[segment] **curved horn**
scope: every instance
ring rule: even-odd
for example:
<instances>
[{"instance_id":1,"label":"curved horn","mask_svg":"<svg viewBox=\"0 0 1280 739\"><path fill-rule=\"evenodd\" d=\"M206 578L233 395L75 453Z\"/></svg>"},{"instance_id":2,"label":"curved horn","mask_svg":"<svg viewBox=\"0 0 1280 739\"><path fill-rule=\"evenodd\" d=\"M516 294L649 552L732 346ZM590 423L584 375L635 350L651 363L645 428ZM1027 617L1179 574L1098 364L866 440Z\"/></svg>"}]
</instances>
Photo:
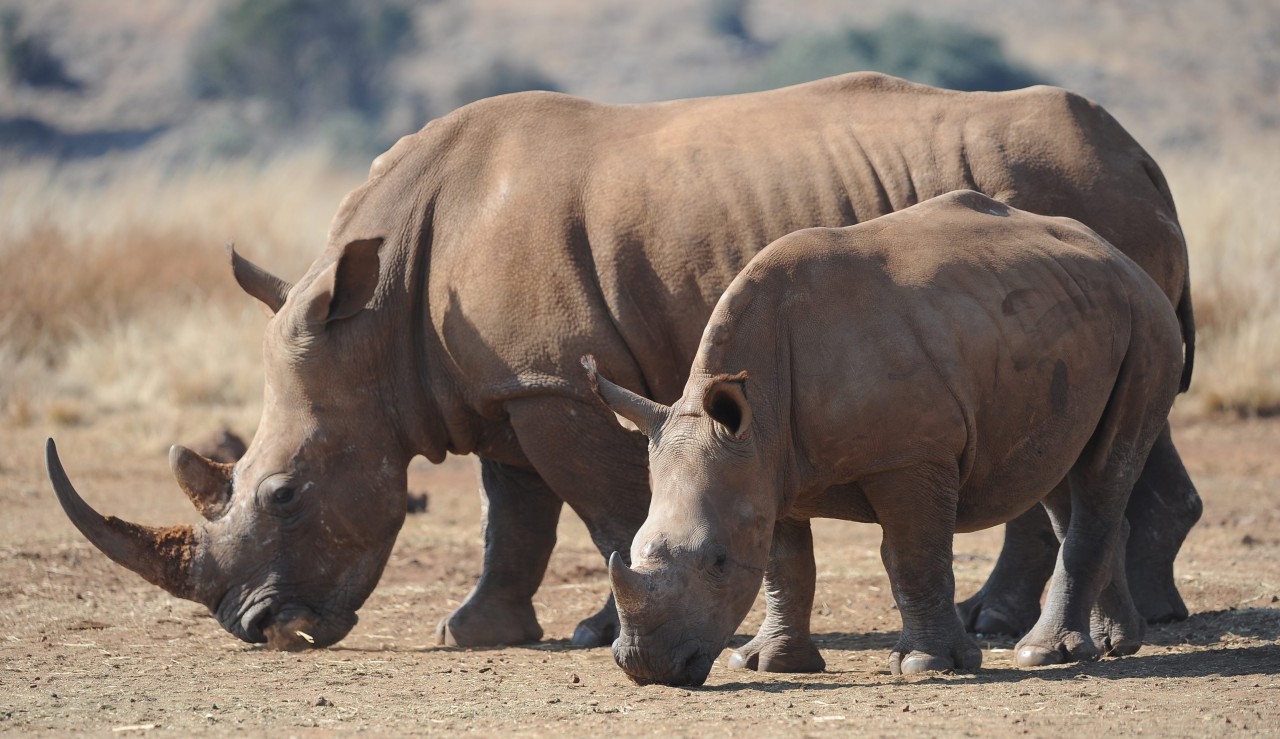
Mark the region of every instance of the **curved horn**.
<instances>
[{"instance_id":1,"label":"curved horn","mask_svg":"<svg viewBox=\"0 0 1280 739\"><path fill-rule=\"evenodd\" d=\"M111 559L175 596L208 605L201 596L192 572L199 544L199 536L192 526L174 526L162 528L145 527L110 516L102 517L80 497L70 482L59 459L54 441L50 437L46 445L47 471L61 505L72 522L88 540Z\"/></svg>"},{"instance_id":2,"label":"curved horn","mask_svg":"<svg viewBox=\"0 0 1280 739\"><path fill-rule=\"evenodd\" d=\"M233 243L227 243L226 249L231 262L234 277L244 291L264 304L274 313L278 312L285 301L292 287L290 283L257 266L237 253Z\"/></svg>"},{"instance_id":3,"label":"curved horn","mask_svg":"<svg viewBox=\"0 0 1280 739\"><path fill-rule=\"evenodd\" d=\"M234 464L225 464L212 461L180 445L172 445L169 455L169 463L179 486L202 515L210 521L223 515L230 501L232 471Z\"/></svg>"},{"instance_id":4,"label":"curved horn","mask_svg":"<svg viewBox=\"0 0 1280 739\"><path fill-rule=\"evenodd\" d=\"M615 550L610 556L608 568L610 582L618 608L625 613L634 614L643 608L645 604L641 576L629 568L623 561L619 553Z\"/></svg>"},{"instance_id":5,"label":"curved horn","mask_svg":"<svg viewBox=\"0 0 1280 739\"><path fill-rule=\"evenodd\" d=\"M671 412L668 407L632 392L613 383L598 372L596 362L592 354L581 357L580 362L587 372L589 382L593 391L620 419L628 422L637 430L652 438L665 422ZM622 425L630 427L626 422Z\"/></svg>"}]
</instances>

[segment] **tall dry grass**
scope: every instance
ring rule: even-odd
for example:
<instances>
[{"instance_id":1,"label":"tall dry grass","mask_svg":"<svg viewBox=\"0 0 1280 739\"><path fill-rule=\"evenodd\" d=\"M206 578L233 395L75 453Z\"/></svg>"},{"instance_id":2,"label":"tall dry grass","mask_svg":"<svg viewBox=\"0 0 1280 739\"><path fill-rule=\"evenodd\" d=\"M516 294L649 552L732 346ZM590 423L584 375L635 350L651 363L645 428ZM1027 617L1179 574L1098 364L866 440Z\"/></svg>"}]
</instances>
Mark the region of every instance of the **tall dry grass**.
<instances>
[{"instance_id":1,"label":"tall dry grass","mask_svg":"<svg viewBox=\"0 0 1280 739\"><path fill-rule=\"evenodd\" d=\"M250 434L256 423L262 387L260 344L266 313L233 283L223 244L233 239L244 254L294 280L324 245L329 220L342 196L362 180L363 172L336 170L321 155L306 155L259 167L243 164L175 175L140 169L123 172L88 172L36 165L7 170L0 178L0 349L0 422L19 425L109 424L132 444L163 445L226 424Z\"/></svg>"},{"instance_id":2,"label":"tall dry grass","mask_svg":"<svg viewBox=\"0 0 1280 739\"><path fill-rule=\"evenodd\" d=\"M306 156L258 167L239 165L173 177L142 170L101 178L36 165L0 174L0 374L0 424L57 427L72 424L105 424L122 443L155 447L205 433L224 423L247 435L257 425L262 383L260 344L265 312L234 285L225 261L223 242L233 238L253 259L294 280L323 245L328 223L342 195L361 181L364 173L334 169L320 156ZM1179 403L1183 409L1260 414L1280 411L1280 227L1274 217L1275 193L1280 191L1280 147L1272 143L1213 160L1184 159L1164 162L1190 245L1199 336L1197 368L1191 393Z\"/></svg>"},{"instance_id":3,"label":"tall dry grass","mask_svg":"<svg viewBox=\"0 0 1280 739\"><path fill-rule=\"evenodd\" d=\"M1193 294L1198 336L1197 357L1191 392L1182 403L1197 411L1224 411L1247 415L1271 415L1280 412L1280 220L1276 216L1280 190L1280 138L1251 140L1214 159L1187 157L1163 163L1175 197L1190 252Z\"/></svg>"}]
</instances>

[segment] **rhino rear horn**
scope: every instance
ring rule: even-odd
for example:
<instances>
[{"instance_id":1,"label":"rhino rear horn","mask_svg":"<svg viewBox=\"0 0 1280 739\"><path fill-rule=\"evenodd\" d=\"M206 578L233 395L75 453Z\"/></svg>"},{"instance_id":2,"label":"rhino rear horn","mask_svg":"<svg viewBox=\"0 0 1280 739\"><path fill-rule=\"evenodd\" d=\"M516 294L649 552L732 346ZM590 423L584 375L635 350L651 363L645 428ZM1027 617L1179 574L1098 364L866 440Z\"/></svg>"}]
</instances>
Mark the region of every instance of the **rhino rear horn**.
<instances>
[{"instance_id":1,"label":"rhino rear horn","mask_svg":"<svg viewBox=\"0 0 1280 739\"><path fill-rule=\"evenodd\" d=\"M203 517L212 521L224 514L230 501L232 470L235 464L214 462L181 445L173 445L170 450L169 461L173 473L180 487Z\"/></svg>"},{"instance_id":2,"label":"rhino rear horn","mask_svg":"<svg viewBox=\"0 0 1280 739\"><path fill-rule=\"evenodd\" d=\"M49 476L59 501L71 521L92 544L114 561L177 597L209 605L193 572L200 545L200 533L191 526L175 526L160 528L146 527L110 516L105 517L99 514L81 498L70 482L61 463L53 439L48 439L46 446L46 463Z\"/></svg>"},{"instance_id":3,"label":"rhino rear horn","mask_svg":"<svg viewBox=\"0 0 1280 739\"><path fill-rule=\"evenodd\" d=\"M634 614L642 609L645 603L644 592L644 585L640 574L633 571L624 563L620 554L615 550L610 557L608 566L610 582L618 608L625 614Z\"/></svg>"},{"instance_id":4,"label":"rhino rear horn","mask_svg":"<svg viewBox=\"0 0 1280 739\"><path fill-rule=\"evenodd\" d=\"M613 383L598 372L596 361L592 354L581 357L581 363L587 372L588 380L593 391L618 417L623 426L637 430L652 438L666 421L670 413L670 409L656 402L632 392Z\"/></svg>"},{"instance_id":5,"label":"rhino rear horn","mask_svg":"<svg viewBox=\"0 0 1280 739\"><path fill-rule=\"evenodd\" d=\"M227 243L226 249L231 262L233 274L237 282L246 293L257 299L269 308L274 315L283 305L292 287L290 283L257 266L237 253L233 243Z\"/></svg>"}]
</instances>

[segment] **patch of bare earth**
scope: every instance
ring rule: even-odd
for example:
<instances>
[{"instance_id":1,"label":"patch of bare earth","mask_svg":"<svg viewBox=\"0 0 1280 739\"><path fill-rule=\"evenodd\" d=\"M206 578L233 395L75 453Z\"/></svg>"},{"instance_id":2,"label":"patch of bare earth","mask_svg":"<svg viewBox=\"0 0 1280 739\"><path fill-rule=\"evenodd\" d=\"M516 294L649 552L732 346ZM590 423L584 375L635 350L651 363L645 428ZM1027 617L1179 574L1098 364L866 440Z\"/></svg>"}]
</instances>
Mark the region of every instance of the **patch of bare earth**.
<instances>
[{"instance_id":1,"label":"patch of bare earth","mask_svg":"<svg viewBox=\"0 0 1280 739\"><path fill-rule=\"evenodd\" d=\"M41 429L0 429L0 621L0 730L40 735L87 731L116 735L218 733L240 730L307 735L364 729L382 733L439 732L705 735L854 732L871 735L1155 734L1172 735L1275 734L1280 726L1280 423L1276 421L1182 421L1174 434L1205 500L1205 517L1190 535L1179 563L1178 580L1193 614L1187 622L1153 628L1137 656L1098 663L1027 670L1013 668L1009 641L985 642L983 670L976 676L892 677L886 659L900 624L879 559L877 527L825 521L816 526L820 580L813 625L829 667L824 674L795 676L728 671L721 659L702 689L637 688L614 666L607 649L575 650L566 641L577 621L597 609L608 590L603 566L580 523L567 514L550 572L535 601L548 638L541 644L479 650L436 648L435 624L465 596L480 570L479 507L471 462L456 459L441 467L414 464L410 488L431 493L427 513L409 517L381 584L362 610L360 623L346 641L331 649L299 654L277 653L233 640L199 606L172 598L106 560L67 523L43 475ZM122 455L91 426L59 432L64 461L86 497L100 509L154 524L196 520L168 476L162 447L144 456ZM959 537L955 571L962 595L978 587L999 550L999 530ZM734 642L742 643L761 620L759 604Z\"/></svg>"}]
</instances>

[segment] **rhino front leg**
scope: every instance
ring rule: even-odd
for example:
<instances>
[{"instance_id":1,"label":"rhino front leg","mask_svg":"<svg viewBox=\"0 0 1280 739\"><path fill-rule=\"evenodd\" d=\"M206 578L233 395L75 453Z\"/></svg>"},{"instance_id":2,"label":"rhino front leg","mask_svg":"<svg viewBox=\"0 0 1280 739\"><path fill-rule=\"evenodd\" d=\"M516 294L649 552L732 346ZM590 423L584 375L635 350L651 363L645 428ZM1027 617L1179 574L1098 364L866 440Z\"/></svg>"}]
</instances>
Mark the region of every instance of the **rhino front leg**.
<instances>
[{"instance_id":1,"label":"rhino front leg","mask_svg":"<svg viewBox=\"0 0 1280 739\"><path fill-rule=\"evenodd\" d=\"M542 580L554 545L562 502L536 473L481 458L481 493L484 500L484 563L480 580L460 608L440 622L437 629L438 643L453 646L468 647L531 642L541 639L543 632L536 618L532 598Z\"/></svg>"},{"instance_id":2,"label":"rhino front leg","mask_svg":"<svg viewBox=\"0 0 1280 739\"><path fill-rule=\"evenodd\" d=\"M730 669L748 669L769 672L821 672L825 667L825 661L811 638L810 625L814 597L816 573L810 521L781 520L776 525L764 580L766 599L766 614L764 622L753 639L734 652L729 661Z\"/></svg>"},{"instance_id":3,"label":"rhino front leg","mask_svg":"<svg viewBox=\"0 0 1280 739\"><path fill-rule=\"evenodd\" d=\"M955 606L968 631L981 634L1001 634L1020 637L1034 625L1040 616L1040 599L1046 583L1053 572L1058 548L1058 541L1048 517L1041 506L1037 505L1005 525L1003 546L995 566L979 592Z\"/></svg>"},{"instance_id":4,"label":"rhino front leg","mask_svg":"<svg viewBox=\"0 0 1280 739\"><path fill-rule=\"evenodd\" d=\"M624 430L602 406L558 397L535 397L512 402L506 407L523 452L554 492L572 508L582 520L606 563L612 551L622 552L629 562L630 543L647 516L649 497L647 442L641 434ZM600 611L579 623L571 640L578 646L593 647L610 646L619 633L618 614L611 594Z\"/></svg>"},{"instance_id":5,"label":"rhino front leg","mask_svg":"<svg viewBox=\"0 0 1280 739\"><path fill-rule=\"evenodd\" d=\"M982 654L977 644L965 631L954 606L955 587L952 560L958 490L957 472L922 467L880 474L861 484L883 530L881 551L895 599L903 621L902 633L890 656L890 667L893 674L908 674L932 671L975 671L981 666Z\"/></svg>"}]
</instances>

